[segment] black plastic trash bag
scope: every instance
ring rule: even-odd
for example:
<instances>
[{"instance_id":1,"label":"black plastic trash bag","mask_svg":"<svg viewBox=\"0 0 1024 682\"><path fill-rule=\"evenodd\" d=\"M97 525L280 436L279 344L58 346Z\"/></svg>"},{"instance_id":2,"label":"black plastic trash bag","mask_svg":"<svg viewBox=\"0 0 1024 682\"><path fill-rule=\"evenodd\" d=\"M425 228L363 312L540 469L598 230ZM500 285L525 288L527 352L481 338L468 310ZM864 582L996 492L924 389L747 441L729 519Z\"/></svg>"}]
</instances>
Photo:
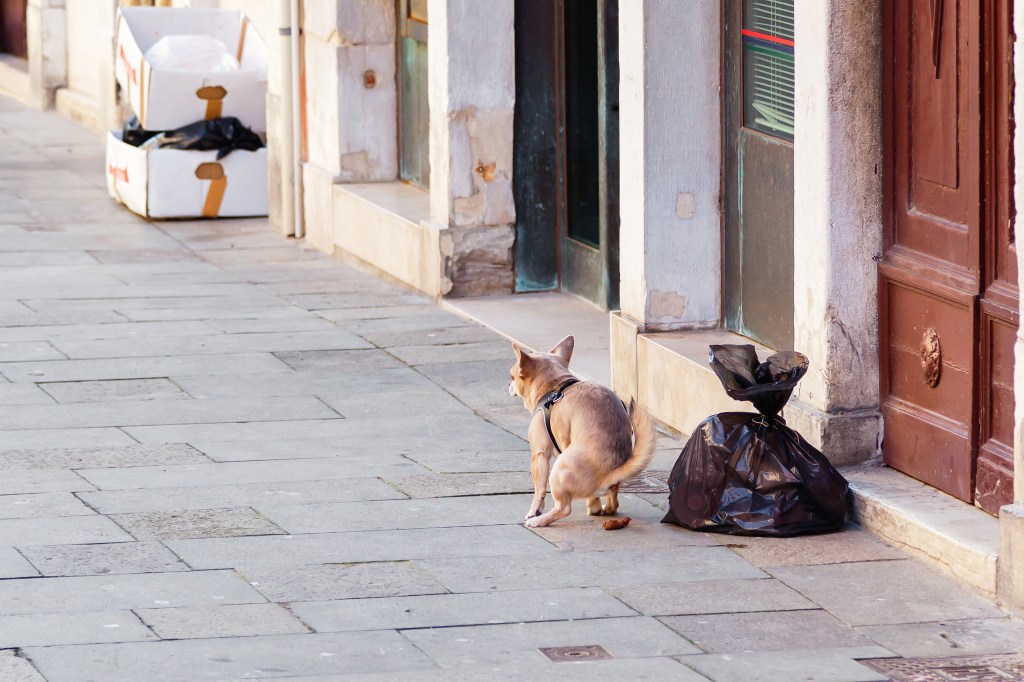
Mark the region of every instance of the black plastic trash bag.
<instances>
[{"instance_id":1,"label":"black plastic trash bag","mask_svg":"<svg viewBox=\"0 0 1024 682\"><path fill-rule=\"evenodd\" d=\"M794 351L779 352L760 364L752 345L714 345L710 347L710 363L731 398L751 401L760 413L728 412L709 417L694 430L669 476L670 510L661 522L677 524L695 530L745 535L788 536L837 530L843 526L847 515L848 482L817 450L787 425L779 414L800 378L807 372L808 359Z\"/></svg>"},{"instance_id":2,"label":"black plastic trash bag","mask_svg":"<svg viewBox=\"0 0 1024 682\"><path fill-rule=\"evenodd\" d=\"M145 129L140 126L138 118L134 116L127 121L123 128L122 140L127 144L137 147L141 145L156 135L160 134L160 131L150 131Z\"/></svg>"},{"instance_id":3,"label":"black plastic trash bag","mask_svg":"<svg viewBox=\"0 0 1024 682\"><path fill-rule=\"evenodd\" d=\"M245 126L236 117L225 117L200 121L173 130L161 133L147 140L144 146L155 148L167 148L204 151L217 150L216 160L220 160L236 149L254 151L263 147L264 143L261 137Z\"/></svg>"}]
</instances>

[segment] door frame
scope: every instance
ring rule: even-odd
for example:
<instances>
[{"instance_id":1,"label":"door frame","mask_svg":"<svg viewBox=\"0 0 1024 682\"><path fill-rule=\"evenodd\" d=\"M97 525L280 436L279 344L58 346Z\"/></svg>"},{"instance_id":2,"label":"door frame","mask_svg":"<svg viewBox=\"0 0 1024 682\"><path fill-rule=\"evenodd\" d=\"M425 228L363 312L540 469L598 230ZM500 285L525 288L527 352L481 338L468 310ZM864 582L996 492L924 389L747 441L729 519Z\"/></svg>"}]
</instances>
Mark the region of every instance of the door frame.
<instances>
[{"instance_id":1,"label":"door frame","mask_svg":"<svg viewBox=\"0 0 1024 682\"><path fill-rule=\"evenodd\" d=\"M514 191L517 201L516 253L517 291L556 289L576 294L605 309L617 309L619 299L619 236L618 15L618 0L594 0L597 8L598 130L599 248L570 238L567 184L565 37L564 22L566 0L542 0L541 5L551 7L552 45L549 63L539 67L535 78L528 78L530 86L548 91L552 98L551 134L545 139L516 136ZM535 164L553 149L552 185L541 188L548 206L537 211L544 217L538 222L530 219L533 207L525 205L519 192L530 180L517 173L525 172L525 160L529 158ZM517 74L516 118L527 115L520 107L519 87L523 87L523 74ZM530 0L516 0L517 22L528 9ZM528 264L533 281L526 283L517 271ZM537 186L530 186L530 199L536 199ZM517 66L521 66L522 51L517 48ZM517 35L517 44L524 38Z\"/></svg>"}]
</instances>

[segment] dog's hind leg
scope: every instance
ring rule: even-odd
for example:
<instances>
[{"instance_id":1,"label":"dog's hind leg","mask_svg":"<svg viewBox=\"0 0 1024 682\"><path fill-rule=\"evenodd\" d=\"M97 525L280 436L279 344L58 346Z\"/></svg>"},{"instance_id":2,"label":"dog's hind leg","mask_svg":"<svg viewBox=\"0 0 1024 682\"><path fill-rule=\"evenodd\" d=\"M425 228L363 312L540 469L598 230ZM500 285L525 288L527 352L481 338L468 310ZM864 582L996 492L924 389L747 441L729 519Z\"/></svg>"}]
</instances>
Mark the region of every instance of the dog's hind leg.
<instances>
[{"instance_id":1,"label":"dog's hind leg","mask_svg":"<svg viewBox=\"0 0 1024 682\"><path fill-rule=\"evenodd\" d=\"M552 495L554 502L554 508L540 516L528 519L525 525L529 527L544 527L555 521L568 516L571 512L571 507L572 497L560 496L553 488Z\"/></svg>"},{"instance_id":2,"label":"dog's hind leg","mask_svg":"<svg viewBox=\"0 0 1024 682\"><path fill-rule=\"evenodd\" d=\"M534 484L534 495L526 518L529 519L542 515L544 509L546 492L550 466L550 455L546 452L542 451L533 454L531 457L531 473Z\"/></svg>"},{"instance_id":3,"label":"dog's hind leg","mask_svg":"<svg viewBox=\"0 0 1024 682\"><path fill-rule=\"evenodd\" d=\"M603 510L604 515L616 515L619 506L618 497L619 484L615 484L609 488L608 492L605 498L605 502Z\"/></svg>"}]
</instances>

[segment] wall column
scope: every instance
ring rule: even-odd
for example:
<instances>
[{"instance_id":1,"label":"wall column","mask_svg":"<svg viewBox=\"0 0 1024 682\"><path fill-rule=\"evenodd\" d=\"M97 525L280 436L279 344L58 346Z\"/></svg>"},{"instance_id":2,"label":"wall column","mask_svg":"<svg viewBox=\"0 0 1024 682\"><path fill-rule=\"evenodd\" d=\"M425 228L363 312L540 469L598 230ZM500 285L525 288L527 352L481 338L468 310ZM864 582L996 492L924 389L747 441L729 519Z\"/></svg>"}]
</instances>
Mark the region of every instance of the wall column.
<instances>
[{"instance_id":1,"label":"wall column","mask_svg":"<svg viewBox=\"0 0 1024 682\"><path fill-rule=\"evenodd\" d=\"M67 83L67 46L65 8L64 0L29 0L27 8L26 25L29 73L31 92L31 105L40 109L49 109L53 105L56 90Z\"/></svg>"},{"instance_id":2,"label":"wall column","mask_svg":"<svg viewBox=\"0 0 1024 682\"><path fill-rule=\"evenodd\" d=\"M1019 612L1024 612L1024 326L1018 330L1015 349L1014 377L1015 413L1014 456L1014 486L1013 503L1002 507L999 514L1001 539L997 568L997 593L1004 604ZM1018 126L1013 142L1015 173L1014 201L1018 208L1016 218L1016 234L1020 235L1024 229L1021 207L1024 207L1024 138ZM1019 75L1015 78L1014 117L1016 121L1024 121L1024 63L1024 53L1019 44L1015 43L1013 59L1014 72ZM1014 33L1019 36L1024 35L1024 0L1014 0L1013 13ZM1019 285L1024 292L1024 251L1017 249ZM1024 296L1020 304L1024 311Z\"/></svg>"},{"instance_id":3,"label":"wall column","mask_svg":"<svg viewBox=\"0 0 1024 682\"><path fill-rule=\"evenodd\" d=\"M514 44L514 0L429 0L429 29L428 52L430 122L430 189L431 221L439 231L442 256L442 293L455 296L511 292L514 286L513 257L515 210L512 191L513 123L515 97Z\"/></svg>"},{"instance_id":4,"label":"wall column","mask_svg":"<svg viewBox=\"0 0 1024 682\"><path fill-rule=\"evenodd\" d=\"M808 375L800 382L784 416L837 466L878 457L880 436L877 277L876 257L882 253L881 46L880 0L795 0L796 84L794 162L794 346L811 360Z\"/></svg>"},{"instance_id":5,"label":"wall column","mask_svg":"<svg viewBox=\"0 0 1024 682\"><path fill-rule=\"evenodd\" d=\"M721 294L721 85L720 68L721 12L719 0L633 0L619 3L620 100L620 311L611 315L610 339L613 389L621 396L639 396L638 365L638 334L649 332L718 327L720 320Z\"/></svg>"}]
</instances>

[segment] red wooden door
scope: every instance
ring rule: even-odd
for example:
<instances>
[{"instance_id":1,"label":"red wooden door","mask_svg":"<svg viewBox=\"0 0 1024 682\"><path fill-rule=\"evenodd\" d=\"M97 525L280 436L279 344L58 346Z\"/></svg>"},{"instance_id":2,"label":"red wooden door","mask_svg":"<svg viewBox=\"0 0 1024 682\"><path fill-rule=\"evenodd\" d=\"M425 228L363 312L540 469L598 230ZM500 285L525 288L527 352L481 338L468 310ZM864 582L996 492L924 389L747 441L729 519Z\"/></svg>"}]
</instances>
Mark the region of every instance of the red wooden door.
<instances>
[{"instance_id":1,"label":"red wooden door","mask_svg":"<svg viewBox=\"0 0 1024 682\"><path fill-rule=\"evenodd\" d=\"M26 59L27 55L26 16L27 0L0 0L0 52L5 52Z\"/></svg>"},{"instance_id":2,"label":"red wooden door","mask_svg":"<svg viewBox=\"0 0 1024 682\"><path fill-rule=\"evenodd\" d=\"M1009 52L1009 4L1003 0L891 0L886 4L884 114L886 252L880 267L880 333L884 427L883 454L886 463L966 501L975 502L976 480L984 485L976 500L989 510L1008 490L1012 468L1004 467L1007 453L1012 457L1013 345L1016 329L1016 271L1010 227L1009 90L1012 79L1008 57L992 62L999 50Z\"/></svg>"}]
</instances>

